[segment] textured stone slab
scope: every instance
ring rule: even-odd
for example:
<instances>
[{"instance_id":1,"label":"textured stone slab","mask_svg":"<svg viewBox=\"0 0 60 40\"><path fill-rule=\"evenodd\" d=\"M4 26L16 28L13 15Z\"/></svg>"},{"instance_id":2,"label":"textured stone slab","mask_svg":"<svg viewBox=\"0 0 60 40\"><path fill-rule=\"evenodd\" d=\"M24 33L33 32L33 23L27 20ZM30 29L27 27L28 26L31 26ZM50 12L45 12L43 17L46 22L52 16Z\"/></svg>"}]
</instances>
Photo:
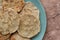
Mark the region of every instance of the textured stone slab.
<instances>
[{"instance_id":1,"label":"textured stone slab","mask_svg":"<svg viewBox=\"0 0 60 40\"><path fill-rule=\"evenodd\" d=\"M46 33L43 40L60 40L60 0L41 0L42 3L46 11L47 15L47 19L48 21Z\"/></svg>"}]
</instances>

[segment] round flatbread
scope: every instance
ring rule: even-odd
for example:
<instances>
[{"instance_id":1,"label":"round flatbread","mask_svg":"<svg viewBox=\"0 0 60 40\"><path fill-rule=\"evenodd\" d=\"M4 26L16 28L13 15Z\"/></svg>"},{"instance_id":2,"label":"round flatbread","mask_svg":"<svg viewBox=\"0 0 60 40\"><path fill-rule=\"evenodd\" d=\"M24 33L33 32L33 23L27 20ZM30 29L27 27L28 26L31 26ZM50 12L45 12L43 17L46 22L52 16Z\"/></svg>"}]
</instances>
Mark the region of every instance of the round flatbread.
<instances>
[{"instance_id":1,"label":"round flatbread","mask_svg":"<svg viewBox=\"0 0 60 40\"><path fill-rule=\"evenodd\" d=\"M10 36L10 34L3 36L1 33L0 36L0 40L7 40Z\"/></svg>"},{"instance_id":2,"label":"round flatbread","mask_svg":"<svg viewBox=\"0 0 60 40\"><path fill-rule=\"evenodd\" d=\"M2 9L2 0L0 0L0 9Z\"/></svg>"},{"instance_id":3,"label":"round flatbread","mask_svg":"<svg viewBox=\"0 0 60 40\"><path fill-rule=\"evenodd\" d=\"M4 10L5 9L9 8L9 0L3 0L2 5Z\"/></svg>"},{"instance_id":4,"label":"round flatbread","mask_svg":"<svg viewBox=\"0 0 60 40\"><path fill-rule=\"evenodd\" d=\"M0 6L2 6L2 2L4 1L0 0Z\"/></svg>"},{"instance_id":5,"label":"round flatbread","mask_svg":"<svg viewBox=\"0 0 60 40\"><path fill-rule=\"evenodd\" d=\"M9 40L11 39L6 39Z\"/></svg>"},{"instance_id":6,"label":"round flatbread","mask_svg":"<svg viewBox=\"0 0 60 40\"><path fill-rule=\"evenodd\" d=\"M17 34L13 34L10 39L11 40L32 40L30 39L21 37L21 36L16 33Z\"/></svg>"},{"instance_id":7,"label":"round flatbread","mask_svg":"<svg viewBox=\"0 0 60 40\"><path fill-rule=\"evenodd\" d=\"M16 11L18 11L22 10L22 9L24 5L24 0L3 0L3 5L4 9L8 8L12 8Z\"/></svg>"},{"instance_id":8,"label":"round flatbread","mask_svg":"<svg viewBox=\"0 0 60 40\"><path fill-rule=\"evenodd\" d=\"M3 36L5 40L9 39L10 35L11 34L6 34L8 35L1 35Z\"/></svg>"},{"instance_id":9,"label":"round flatbread","mask_svg":"<svg viewBox=\"0 0 60 40\"><path fill-rule=\"evenodd\" d=\"M15 5L13 8L18 12L20 12L24 6L25 4L24 0L15 0L14 6Z\"/></svg>"},{"instance_id":10,"label":"round flatbread","mask_svg":"<svg viewBox=\"0 0 60 40\"><path fill-rule=\"evenodd\" d=\"M3 35L7 35L6 34L15 32L18 28L19 24L19 19L18 15L13 9L9 8L5 10L4 13L0 13L0 31Z\"/></svg>"},{"instance_id":11,"label":"round flatbread","mask_svg":"<svg viewBox=\"0 0 60 40\"><path fill-rule=\"evenodd\" d=\"M39 11L37 7L31 2L26 2L24 7L21 13L19 14L29 14L34 16L39 19Z\"/></svg>"},{"instance_id":12,"label":"round flatbread","mask_svg":"<svg viewBox=\"0 0 60 40\"><path fill-rule=\"evenodd\" d=\"M0 33L0 40L5 40L4 35L3 37Z\"/></svg>"},{"instance_id":13,"label":"round flatbread","mask_svg":"<svg viewBox=\"0 0 60 40\"><path fill-rule=\"evenodd\" d=\"M3 10L2 4L2 0L0 0L0 12L4 11Z\"/></svg>"},{"instance_id":14,"label":"round flatbread","mask_svg":"<svg viewBox=\"0 0 60 40\"><path fill-rule=\"evenodd\" d=\"M30 38L36 35L40 32L40 22L37 18L32 15L27 14L23 14L25 15L21 16L20 25L18 31L19 35L21 35L23 37Z\"/></svg>"}]
</instances>

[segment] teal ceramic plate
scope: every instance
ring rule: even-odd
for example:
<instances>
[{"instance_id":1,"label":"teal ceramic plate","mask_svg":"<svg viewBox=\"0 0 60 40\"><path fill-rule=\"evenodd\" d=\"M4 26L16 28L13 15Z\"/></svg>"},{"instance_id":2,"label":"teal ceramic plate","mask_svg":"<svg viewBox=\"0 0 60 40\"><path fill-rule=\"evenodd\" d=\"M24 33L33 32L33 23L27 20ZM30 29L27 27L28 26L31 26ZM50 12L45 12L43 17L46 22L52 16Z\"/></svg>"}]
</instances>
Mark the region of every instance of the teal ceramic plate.
<instances>
[{"instance_id":1,"label":"teal ceramic plate","mask_svg":"<svg viewBox=\"0 0 60 40\"><path fill-rule=\"evenodd\" d=\"M40 33L36 36L31 39L34 40L42 40L46 30L46 22L47 24L46 19L46 14L44 9L40 1L41 0L25 0L27 3L27 1L31 1L40 11L40 19L41 25L40 23L41 27L40 29L41 29Z\"/></svg>"}]
</instances>

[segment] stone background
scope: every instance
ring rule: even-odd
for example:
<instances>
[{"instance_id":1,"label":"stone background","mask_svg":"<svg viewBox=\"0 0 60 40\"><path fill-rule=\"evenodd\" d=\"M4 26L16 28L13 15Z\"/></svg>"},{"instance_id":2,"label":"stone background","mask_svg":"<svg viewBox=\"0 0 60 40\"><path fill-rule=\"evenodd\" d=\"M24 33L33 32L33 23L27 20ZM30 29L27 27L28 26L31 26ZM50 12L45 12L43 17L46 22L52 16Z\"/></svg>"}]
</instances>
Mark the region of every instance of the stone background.
<instances>
[{"instance_id":1,"label":"stone background","mask_svg":"<svg viewBox=\"0 0 60 40\"><path fill-rule=\"evenodd\" d=\"M40 0L42 3L46 11L48 23L47 25L47 29L44 37L43 40L60 40L60 0Z\"/></svg>"}]
</instances>

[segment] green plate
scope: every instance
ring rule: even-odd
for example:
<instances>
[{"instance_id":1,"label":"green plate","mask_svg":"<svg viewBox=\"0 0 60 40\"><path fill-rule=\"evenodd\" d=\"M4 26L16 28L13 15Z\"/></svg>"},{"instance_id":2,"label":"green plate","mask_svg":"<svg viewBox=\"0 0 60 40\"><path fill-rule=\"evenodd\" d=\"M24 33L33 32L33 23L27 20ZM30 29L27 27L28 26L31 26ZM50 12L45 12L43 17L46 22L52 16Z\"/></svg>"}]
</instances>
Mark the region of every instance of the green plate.
<instances>
[{"instance_id":1,"label":"green plate","mask_svg":"<svg viewBox=\"0 0 60 40\"><path fill-rule=\"evenodd\" d=\"M44 9L40 1L41 0L25 0L27 3L27 1L31 1L40 11L40 23L41 21L40 28L41 26L40 30L41 29L40 33L36 36L31 39L34 40L42 40L44 36L46 29L46 25L47 23L46 18L46 14Z\"/></svg>"}]
</instances>

